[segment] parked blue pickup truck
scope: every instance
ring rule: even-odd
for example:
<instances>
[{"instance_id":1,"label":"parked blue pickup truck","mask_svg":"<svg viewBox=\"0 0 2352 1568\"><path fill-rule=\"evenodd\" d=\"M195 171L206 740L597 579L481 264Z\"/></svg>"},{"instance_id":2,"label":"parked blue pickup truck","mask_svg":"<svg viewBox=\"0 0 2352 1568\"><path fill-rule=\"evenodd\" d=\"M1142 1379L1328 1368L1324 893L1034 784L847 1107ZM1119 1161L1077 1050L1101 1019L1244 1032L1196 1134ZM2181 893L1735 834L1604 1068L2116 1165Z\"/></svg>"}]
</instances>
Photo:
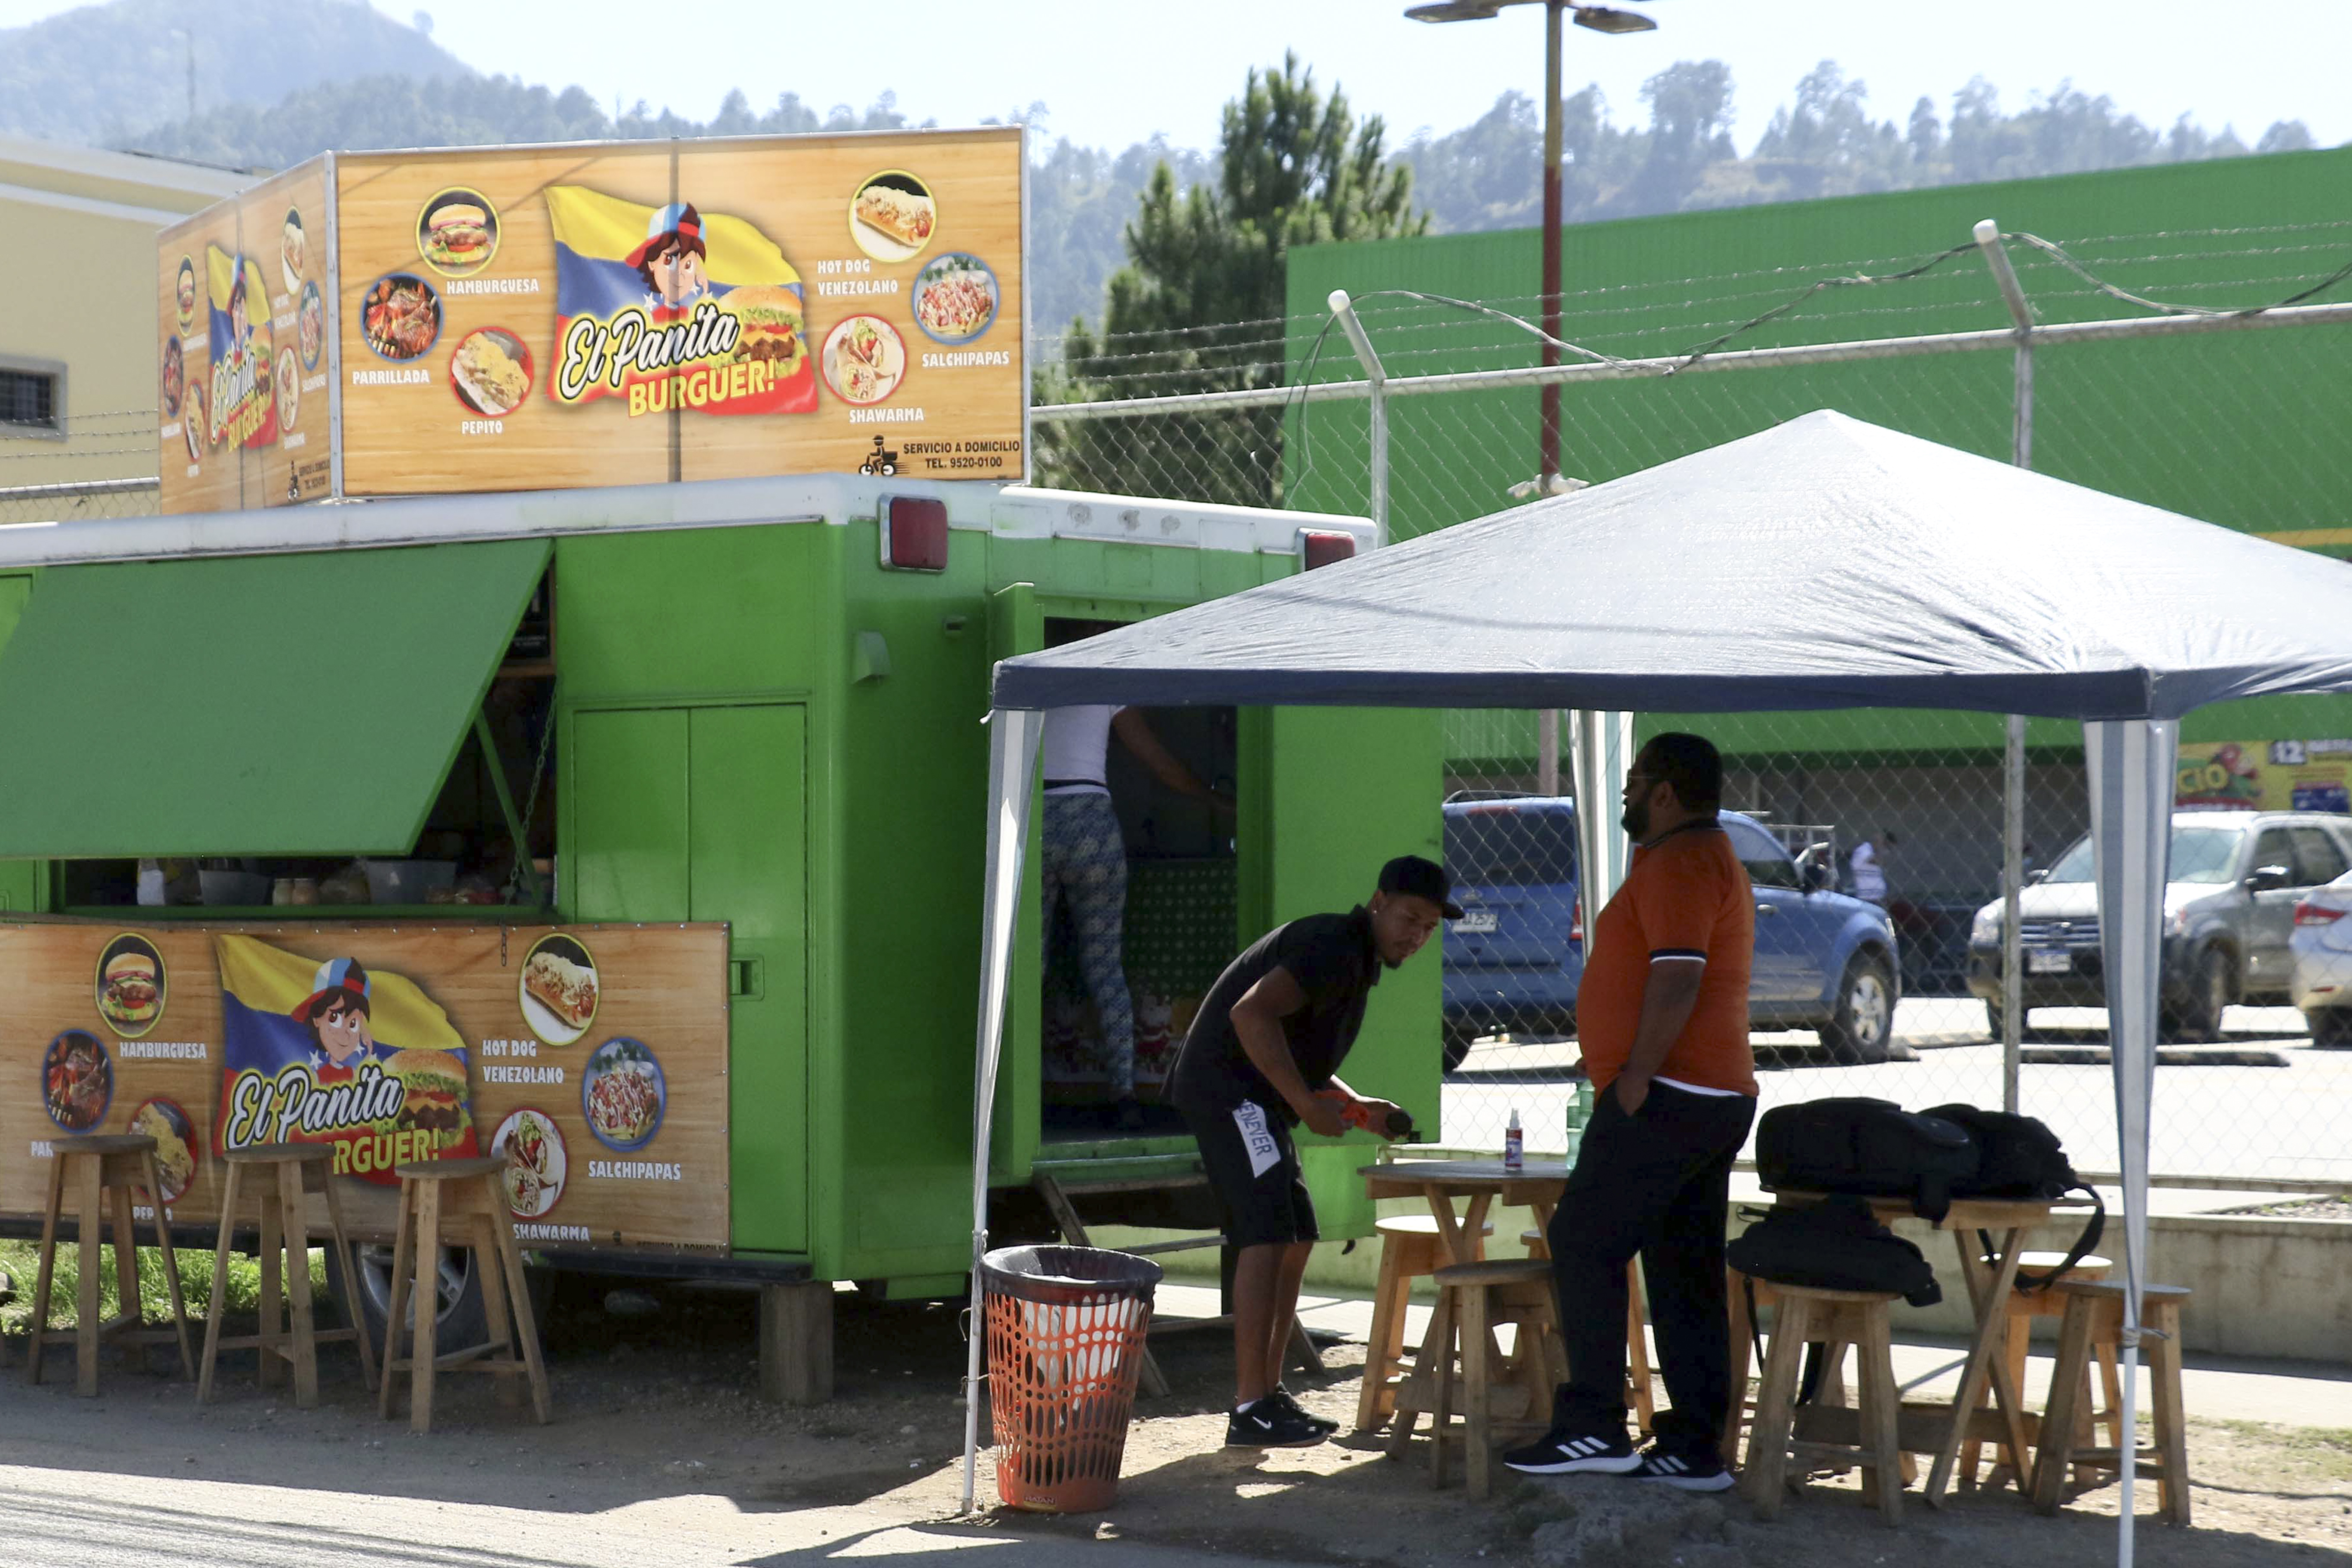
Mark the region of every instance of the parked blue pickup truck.
<instances>
[{"instance_id":1,"label":"parked blue pickup truck","mask_svg":"<svg viewBox=\"0 0 2352 1568\"><path fill-rule=\"evenodd\" d=\"M1445 1058L1449 1070L1462 1064L1474 1039L1494 1032L1572 1034L1584 942L1573 801L1554 796L1450 801L1444 807L1445 860L1465 915L1443 934ZM1759 1029L1814 1028L1836 1061L1881 1062L1888 1058L1901 973L1895 930L1884 908L1832 890L1833 872L1823 854L1795 856L1755 818L1727 811L1721 820L1754 884L1757 904L1756 949L1750 994L1751 1017Z\"/></svg>"}]
</instances>

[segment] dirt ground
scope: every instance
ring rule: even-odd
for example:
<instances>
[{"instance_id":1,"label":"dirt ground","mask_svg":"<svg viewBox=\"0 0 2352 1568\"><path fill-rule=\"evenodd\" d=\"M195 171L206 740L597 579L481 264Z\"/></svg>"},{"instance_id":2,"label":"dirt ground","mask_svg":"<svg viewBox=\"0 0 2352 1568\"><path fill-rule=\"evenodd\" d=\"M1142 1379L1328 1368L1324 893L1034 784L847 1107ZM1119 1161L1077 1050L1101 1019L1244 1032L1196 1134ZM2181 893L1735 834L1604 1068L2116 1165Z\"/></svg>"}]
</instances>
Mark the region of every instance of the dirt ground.
<instances>
[{"instance_id":1,"label":"dirt ground","mask_svg":"<svg viewBox=\"0 0 2352 1568\"><path fill-rule=\"evenodd\" d=\"M36 1389L22 1382L22 1339L11 1340L0 1380L0 1462L118 1473L347 1488L357 1472L374 1494L515 1507L583 1518L646 1500L715 1494L751 1515L853 1505L907 1522L946 1520L958 1510L962 1350L953 1305L881 1305L843 1297L837 1324L838 1397L811 1411L770 1406L755 1394L755 1310L749 1295L674 1287L608 1299L600 1284L570 1279L556 1296L547 1326L557 1419L543 1430L498 1405L483 1380L445 1380L430 1436L377 1419L347 1346L322 1352L323 1405L309 1412L256 1386L252 1352L226 1356L217 1403L200 1409L161 1359L147 1371L110 1363L100 1400L73 1397L69 1354L53 1352L51 1380ZM1113 1541L1303 1563L1422 1565L1480 1561L1692 1568L1853 1568L1887 1563L2099 1564L2114 1562L2116 1488L2085 1494L2056 1519L2037 1518L2011 1493L1962 1496L1940 1511L1911 1504L1896 1534L1860 1505L1853 1479L1818 1484L1766 1526L1733 1494L1705 1500L1607 1478L1507 1479L1489 1502L1430 1489L1423 1464L1391 1462L1375 1441L1348 1438L1312 1451L1227 1454L1220 1446L1229 1352L1214 1331L1160 1342L1175 1395L1142 1403L1129 1442L1119 1503L1107 1514L1057 1519L998 1511L986 1527L1012 1538ZM2200 1422L2190 1436L2198 1525L2186 1532L2143 1519L2141 1563L2270 1568L2352 1556L2352 1432L2275 1431ZM1361 1345L1329 1346L1328 1382L1302 1394L1311 1407L1343 1419L1351 1415ZM994 1501L994 1478L983 1460L981 1499Z\"/></svg>"}]
</instances>

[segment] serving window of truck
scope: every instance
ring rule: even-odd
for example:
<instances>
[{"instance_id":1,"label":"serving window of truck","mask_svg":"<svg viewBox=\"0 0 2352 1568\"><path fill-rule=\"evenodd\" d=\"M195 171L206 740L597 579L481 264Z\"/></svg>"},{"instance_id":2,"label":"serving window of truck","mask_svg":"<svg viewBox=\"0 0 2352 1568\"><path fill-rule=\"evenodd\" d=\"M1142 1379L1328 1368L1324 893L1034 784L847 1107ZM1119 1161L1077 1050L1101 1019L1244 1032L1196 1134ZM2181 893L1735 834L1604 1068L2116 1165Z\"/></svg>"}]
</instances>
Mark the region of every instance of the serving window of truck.
<instances>
[{"instance_id":1,"label":"serving window of truck","mask_svg":"<svg viewBox=\"0 0 2352 1568\"><path fill-rule=\"evenodd\" d=\"M331 1141L362 1232L388 1232L390 1168L407 1160L499 1152L521 1234L554 1266L738 1277L817 1312L835 1280L904 1296L957 1293L968 1266L972 1054L992 662L1067 623L1134 620L1298 571L1305 534L1375 542L1360 520L1034 489L1025 479L1020 132L1004 131L322 158L163 234L158 271L166 516L5 531L0 547L0 1228L28 1224L59 1141L134 1128L158 1138L170 1220L203 1234L215 1218L222 1151L281 1137ZM1265 923L1360 899L1387 855L1436 847L1435 731L1419 716L1202 710L1149 715L1196 777L1241 803L1223 818L1136 773L1113 776L1133 876L1127 939L1148 1100L1209 977ZM1033 916L1006 1071L997 1180L1021 1187L1040 1158L1190 1155L1172 1121L1110 1134L1082 997ZM1434 1110L1435 967L1394 987L1359 1054Z\"/></svg>"}]
</instances>

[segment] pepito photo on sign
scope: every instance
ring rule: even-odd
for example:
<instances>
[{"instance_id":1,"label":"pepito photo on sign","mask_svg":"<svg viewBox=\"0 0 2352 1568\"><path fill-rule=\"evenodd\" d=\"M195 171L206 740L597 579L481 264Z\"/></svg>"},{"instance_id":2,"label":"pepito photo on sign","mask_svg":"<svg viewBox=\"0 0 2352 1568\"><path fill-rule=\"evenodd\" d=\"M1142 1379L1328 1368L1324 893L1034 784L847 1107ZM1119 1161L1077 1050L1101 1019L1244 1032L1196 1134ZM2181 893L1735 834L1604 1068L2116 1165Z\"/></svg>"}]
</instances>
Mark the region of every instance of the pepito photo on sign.
<instances>
[{"instance_id":1,"label":"pepito photo on sign","mask_svg":"<svg viewBox=\"0 0 2352 1568\"><path fill-rule=\"evenodd\" d=\"M215 939L222 994L224 1068L215 1148L222 1151L278 1142L329 1142L336 1146L333 1173L380 1184L394 1184L399 1165L478 1153L465 1042L441 1007L413 981L347 955L319 963L249 937L225 933Z\"/></svg>"}]
</instances>

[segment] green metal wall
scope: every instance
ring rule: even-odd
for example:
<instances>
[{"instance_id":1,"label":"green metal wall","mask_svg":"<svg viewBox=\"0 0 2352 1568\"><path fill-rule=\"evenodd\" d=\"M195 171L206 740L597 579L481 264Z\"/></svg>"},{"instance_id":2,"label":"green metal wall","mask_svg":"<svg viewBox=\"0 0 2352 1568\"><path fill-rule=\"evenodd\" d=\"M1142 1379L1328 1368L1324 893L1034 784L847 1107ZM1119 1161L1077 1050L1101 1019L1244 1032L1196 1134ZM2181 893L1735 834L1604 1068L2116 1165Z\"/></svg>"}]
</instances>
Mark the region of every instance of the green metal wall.
<instances>
[{"instance_id":1,"label":"green metal wall","mask_svg":"<svg viewBox=\"0 0 2352 1568\"><path fill-rule=\"evenodd\" d=\"M28 910L42 908L43 863L28 861L0 861L0 910ZM24 609L31 585L31 574L0 574L0 650L4 650Z\"/></svg>"},{"instance_id":2,"label":"green metal wall","mask_svg":"<svg viewBox=\"0 0 2352 1568\"><path fill-rule=\"evenodd\" d=\"M1967 240L1980 217L2061 242L2096 270L2140 292L2214 308L2269 304L2352 256L2352 148L1575 226L1566 230L1564 338L1608 353L1642 358L1684 352L1785 300L1824 275L1896 272ZM2272 535L2305 534L2325 553L2352 553L2352 454L2337 434L2352 421L2352 329L2335 326L2047 350L2038 354L2034 465L2039 471L2231 526ZM1825 406L1999 459L2011 456L2011 356L2000 351L1801 369L1744 371L1570 387L1563 395L1563 471L1599 483ZM1404 538L1512 505L1505 488L1534 473L1538 397L1532 391L1392 399L1391 531ZM1328 291L1409 289L1482 300L1533 317L1540 234L1528 230L1303 247L1289 258L1288 311L1320 318ZM1828 289L1735 345L1746 347L2000 328L2009 323L1982 260L1966 254L1915 282ZM1965 752L1999 749L2000 721L1974 714L1852 712L1655 719L1702 727L1741 753ZM1525 334L1372 298L1361 309L1393 376L1536 363L1537 347ZM1292 416L1286 445L1286 504L1339 510L1365 510L1363 406L1319 404ZM2224 705L2190 716L2185 740L2352 734L2352 698ZM2025 249L2014 248L2041 321L2053 322L2133 313ZM1533 717L1498 713L1454 749L1496 762L1533 755ZM1318 379L1353 377L1355 368L1337 334L1325 345ZM2061 751L2080 747L2072 726L2036 725L2032 742ZM1293 331L1294 378L1313 334Z\"/></svg>"}]
</instances>

